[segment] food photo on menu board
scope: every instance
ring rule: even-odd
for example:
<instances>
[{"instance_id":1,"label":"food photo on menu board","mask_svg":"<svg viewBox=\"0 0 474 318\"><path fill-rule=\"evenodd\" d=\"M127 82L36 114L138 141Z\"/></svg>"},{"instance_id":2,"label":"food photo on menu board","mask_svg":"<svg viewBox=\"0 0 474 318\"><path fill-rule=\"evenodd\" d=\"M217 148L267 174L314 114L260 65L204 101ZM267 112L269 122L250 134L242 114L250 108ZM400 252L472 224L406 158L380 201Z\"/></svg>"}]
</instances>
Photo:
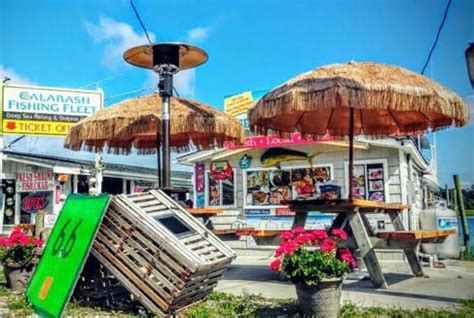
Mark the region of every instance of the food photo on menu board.
<instances>
[{"instance_id":1,"label":"food photo on menu board","mask_svg":"<svg viewBox=\"0 0 474 318\"><path fill-rule=\"evenodd\" d=\"M292 181L293 199L311 199L316 198L317 193L316 192L316 182L314 178L314 171L309 168L305 168L301 169L295 169L291 171L292 177Z\"/></svg>"},{"instance_id":2,"label":"food photo on menu board","mask_svg":"<svg viewBox=\"0 0 474 318\"><path fill-rule=\"evenodd\" d=\"M318 167L314 168L314 177L317 182L321 184L324 184L328 182L331 178L331 174L330 167Z\"/></svg>"},{"instance_id":3,"label":"food photo on menu board","mask_svg":"<svg viewBox=\"0 0 474 318\"><path fill-rule=\"evenodd\" d=\"M270 180L269 182L270 175L269 171L252 171L247 173L247 192L246 203L250 205L266 205L270 204Z\"/></svg>"},{"instance_id":4,"label":"food photo on menu board","mask_svg":"<svg viewBox=\"0 0 474 318\"><path fill-rule=\"evenodd\" d=\"M271 184L270 192L270 196L269 200L271 205L280 205L282 201L291 199L291 193L290 172L288 171L277 170L270 172L270 186Z\"/></svg>"},{"instance_id":5,"label":"food photo on menu board","mask_svg":"<svg viewBox=\"0 0 474 318\"><path fill-rule=\"evenodd\" d=\"M366 198L365 185L365 166L363 165L355 165L353 168L352 190L352 191L354 198L364 199Z\"/></svg>"}]
</instances>

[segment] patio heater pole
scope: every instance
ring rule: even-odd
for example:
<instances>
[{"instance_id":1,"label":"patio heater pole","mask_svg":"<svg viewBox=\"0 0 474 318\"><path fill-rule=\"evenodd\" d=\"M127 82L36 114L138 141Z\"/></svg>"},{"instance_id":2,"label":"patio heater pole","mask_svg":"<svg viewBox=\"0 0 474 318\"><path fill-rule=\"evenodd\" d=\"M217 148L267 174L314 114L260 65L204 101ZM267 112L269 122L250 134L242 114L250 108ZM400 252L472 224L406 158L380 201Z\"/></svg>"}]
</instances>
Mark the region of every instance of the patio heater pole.
<instances>
[{"instance_id":1,"label":"patio heater pole","mask_svg":"<svg viewBox=\"0 0 474 318\"><path fill-rule=\"evenodd\" d=\"M350 106L349 125L349 169L349 182L348 184L349 188L348 193L349 193L348 197L351 202L353 199L353 188L352 184L353 178L353 161L354 139L354 108Z\"/></svg>"},{"instance_id":2,"label":"patio heater pole","mask_svg":"<svg viewBox=\"0 0 474 318\"><path fill-rule=\"evenodd\" d=\"M173 75L179 71L196 67L206 62L208 57L205 51L191 45L182 43L160 43L156 44L138 46L127 50L123 56L126 62L139 67L153 70L159 75L160 79L158 86L160 95L162 99L161 136L161 141L157 132L157 154L159 182L159 187L165 189L170 189L170 98L172 97L173 85ZM161 161L160 158L160 150L161 152Z\"/></svg>"}]
</instances>

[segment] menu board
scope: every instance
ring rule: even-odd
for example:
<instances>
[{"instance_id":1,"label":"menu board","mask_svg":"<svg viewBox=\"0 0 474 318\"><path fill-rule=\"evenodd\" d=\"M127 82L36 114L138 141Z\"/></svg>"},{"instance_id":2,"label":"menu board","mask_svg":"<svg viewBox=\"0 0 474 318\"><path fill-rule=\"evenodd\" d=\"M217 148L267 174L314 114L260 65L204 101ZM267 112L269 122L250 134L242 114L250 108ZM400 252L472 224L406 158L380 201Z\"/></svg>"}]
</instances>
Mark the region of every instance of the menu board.
<instances>
[{"instance_id":1,"label":"menu board","mask_svg":"<svg viewBox=\"0 0 474 318\"><path fill-rule=\"evenodd\" d=\"M352 189L354 198L370 200L370 201L385 202L385 186L383 164L379 163L380 164L368 164L354 165L352 185Z\"/></svg>"},{"instance_id":2,"label":"menu board","mask_svg":"<svg viewBox=\"0 0 474 318\"><path fill-rule=\"evenodd\" d=\"M288 170L267 170L247 171L247 180L246 205L251 206L275 206L282 205L282 201L294 199L308 199L317 198L318 194L318 186L324 184L331 179L331 168L327 166L311 168L303 168Z\"/></svg>"},{"instance_id":3,"label":"menu board","mask_svg":"<svg viewBox=\"0 0 474 318\"><path fill-rule=\"evenodd\" d=\"M383 164L367 164L368 186L368 200L372 201L383 202L385 201L384 190L384 181Z\"/></svg>"}]
</instances>

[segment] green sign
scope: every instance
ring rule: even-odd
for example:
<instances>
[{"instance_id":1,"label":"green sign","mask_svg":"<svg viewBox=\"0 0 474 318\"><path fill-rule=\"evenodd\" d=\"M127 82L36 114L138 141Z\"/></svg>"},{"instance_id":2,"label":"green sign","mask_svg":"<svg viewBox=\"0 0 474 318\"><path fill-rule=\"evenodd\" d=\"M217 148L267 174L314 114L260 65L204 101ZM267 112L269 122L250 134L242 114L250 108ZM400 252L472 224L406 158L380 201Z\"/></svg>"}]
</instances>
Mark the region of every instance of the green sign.
<instances>
[{"instance_id":1,"label":"green sign","mask_svg":"<svg viewBox=\"0 0 474 318\"><path fill-rule=\"evenodd\" d=\"M90 196L80 195L70 195L67 199L49 238L40 261L34 273L27 290L27 296L38 314L43 317L60 317L72 293L89 253L104 214L108 206L109 200L109 195Z\"/></svg>"}]
</instances>

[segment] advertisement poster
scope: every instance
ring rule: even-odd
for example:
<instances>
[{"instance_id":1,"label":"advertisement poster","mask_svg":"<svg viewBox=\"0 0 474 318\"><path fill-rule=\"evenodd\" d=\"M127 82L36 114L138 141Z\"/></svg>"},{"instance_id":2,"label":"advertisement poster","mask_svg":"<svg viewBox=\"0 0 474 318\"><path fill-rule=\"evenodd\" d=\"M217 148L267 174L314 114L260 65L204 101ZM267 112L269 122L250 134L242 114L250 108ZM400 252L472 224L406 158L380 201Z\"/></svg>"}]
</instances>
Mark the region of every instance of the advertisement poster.
<instances>
[{"instance_id":1,"label":"advertisement poster","mask_svg":"<svg viewBox=\"0 0 474 318\"><path fill-rule=\"evenodd\" d=\"M33 86L13 85L9 85L3 86L2 94L3 100L1 115L1 124L0 131L4 134L39 135L46 136L66 136L70 127L84 118L95 113L102 108L103 102L103 93L99 91L76 90L70 89L54 88Z\"/></svg>"},{"instance_id":2,"label":"advertisement poster","mask_svg":"<svg viewBox=\"0 0 474 318\"><path fill-rule=\"evenodd\" d=\"M196 193L204 193L205 189L205 164L203 163L196 163L195 166L195 189Z\"/></svg>"}]
</instances>

